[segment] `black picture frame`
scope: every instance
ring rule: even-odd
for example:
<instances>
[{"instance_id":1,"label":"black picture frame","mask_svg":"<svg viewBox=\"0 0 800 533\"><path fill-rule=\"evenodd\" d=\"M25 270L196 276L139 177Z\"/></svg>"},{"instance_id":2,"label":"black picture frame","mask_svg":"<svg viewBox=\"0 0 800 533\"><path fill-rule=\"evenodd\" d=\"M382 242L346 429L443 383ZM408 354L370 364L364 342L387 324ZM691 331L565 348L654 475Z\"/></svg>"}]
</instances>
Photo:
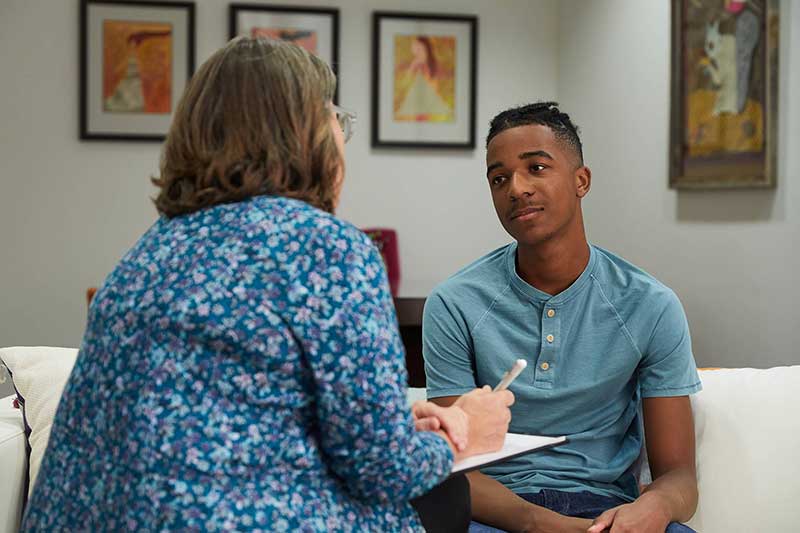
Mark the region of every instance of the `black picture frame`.
<instances>
[{"instance_id":1,"label":"black picture frame","mask_svg":"<svg viewBox=\"0 0 800 533\"><path fill-rule=\"evenodd\" d=\"M242 3L230 3L229 8L229 39L237 36L251 34L240 23L242 15L261 16L267 23L271 15L276 19L286 20L294 18L294 23L300 25L305 21L311 23L319 23L319 19L328 19L330 39L325 48L320 50L317 55L327 62L338 77L339 67L339 9L333 8L281 5ZM337 83L336 93L333 101L338 102L339 89L340 83Z\"/></svg>"},{"instance_id":2,"label":"black picture frame","mask_svg":"<svg viewBox=\"0 0 800 533\"><path fill-rule=\"evenodd\" d=\"M372 63L372 99L371 141L372 147L405 148L475 149L476 133L478 22L478 16L386 11L373 12ZM388 67L382 59L387 53L387 40L392 35L411 38L422 36L444 37L449 29L457 30L459 35L468 42L468 49L463 51L458 44L459 37L455 37L452 80L454 95L452 109L454 127L445 127L440 123L416 119L407 124L402 120L395 120L399 115L395 108L397 95L394 65L392 63L392 104L388 107ZM398 32L393 34L390 26L393 22ZM466 67L468 71L466 75L460 72ZM428 48L428 53L434 55L432 48Z\"/></svg>"},{"instance_id":3,"label":"black picture frame","mask_svg":"<svg viewBox=\"0 0 800 533\"><path fill-rule=\"evenodd\" d=\"M79 14L79 139L86 141L131 141L162 142L166 136L173 112L186 84L194 73L196 44L195 23L195 3L178 1L155 2L132 0L81 0ZM103 110L102 79L104 65L92 60L104 51L97 49L97 31L95 16L101 17L100 21L104 20L100 14L92 12L97 8L108 8L109 13L114 10L115 17L138 22L168 22L170 15L174 20L176 12L181 16L183 24L178 33L185 36L172 51L170 86L170 113L152 113L159 116L138 116L134 113ZM154 20L145 14L162 9L164 18ZM100 29L100 45L104 37ZM136 14L144 14L140 21Z\"/></svg>"}]
</instances>

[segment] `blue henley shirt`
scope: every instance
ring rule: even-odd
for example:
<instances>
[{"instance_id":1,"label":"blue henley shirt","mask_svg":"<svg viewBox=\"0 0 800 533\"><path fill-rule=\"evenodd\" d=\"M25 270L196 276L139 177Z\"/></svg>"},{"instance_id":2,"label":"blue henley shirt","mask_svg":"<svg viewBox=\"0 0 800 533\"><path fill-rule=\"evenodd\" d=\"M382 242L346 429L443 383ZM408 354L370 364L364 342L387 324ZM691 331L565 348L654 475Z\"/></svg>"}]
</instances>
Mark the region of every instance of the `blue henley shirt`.
<instances>
[{"instance_id":1,"label":"blue henley shirt","mask_svg":"<svg viewBox=\"0 0 800 533\"><path fill-rule=\"evenodd\" d=\"M568 437L568 443L548 450L521 456L483 470L516 493L533 493L546 489L614 495L630 501L638 497L637 462L643 444L641 398L689 395L702 389L692 352L688 324L681 304L674 292L642 270L606 250L590 245L590 261L578 280L554 297L526 283L516 272L516 242L485 255L437 287L426 301L423 323L423 349L429 398L459 395L486 384L494 387L517 358L526 359L528 366L510 387L517 399L512 409L510 432Z\"/></svg>"}]
</instances>

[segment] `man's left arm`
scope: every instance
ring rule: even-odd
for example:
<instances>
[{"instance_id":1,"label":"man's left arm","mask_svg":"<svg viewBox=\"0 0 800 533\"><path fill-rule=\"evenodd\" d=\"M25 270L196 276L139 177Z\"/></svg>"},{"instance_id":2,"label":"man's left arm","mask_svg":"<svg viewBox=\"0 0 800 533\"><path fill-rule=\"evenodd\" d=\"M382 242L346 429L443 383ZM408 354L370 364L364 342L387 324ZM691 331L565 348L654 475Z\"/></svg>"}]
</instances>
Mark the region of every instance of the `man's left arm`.
<instances>
[{"instance_id":1,"label":"man's left arm","mask_svg":"<svg viewBox=\"0 0 800 533\"><path fill-rule=\"evenodd\" d=\"M690 520L696 509L698 496L695 461L695 436L693 418L689 396L647 398L643 400L643 410L648 459L653 480L644 490L639 500L644 498L651 499L665 512L670 522L684 522Z\"/></svg>"},{"instance_id":2,"label":"man's left arm","mask_svg":"<svg viewBox=\"0 0 800 533\"><path fill-rule=\"evenodd\" d=\"M687 522L695 512L698 496L695 466L695 449L694 426L689 396L645 398L643 402L644 422L649 463L653 480L643 491L641 496L634 502L608 510L597 518L588 532L592 533L609 530L613 533L629 531L663 533L670 522Z\"/></svg>"},{"instance_id":3,"label":"man's left arm","mask_svg":"<svg viewBox=\"0 0 800 533\"><path fill-rule=\"evenodd\" d=\"M670 291L661 294L662 299L661 311L651 330L649 341L642 348L643 358L637 371L643 400L642 404L647 451L653 482L645 488L637 501L607 511L597 518L589 532L594 533L608 528L613 533L628 531L663 533L669 522L685 522L693 516L697 505L698 495L695 464L695 432L689 394L699 391L702 387L697 373L686 316L678 298Z\"/></svg>"}]
</instances>

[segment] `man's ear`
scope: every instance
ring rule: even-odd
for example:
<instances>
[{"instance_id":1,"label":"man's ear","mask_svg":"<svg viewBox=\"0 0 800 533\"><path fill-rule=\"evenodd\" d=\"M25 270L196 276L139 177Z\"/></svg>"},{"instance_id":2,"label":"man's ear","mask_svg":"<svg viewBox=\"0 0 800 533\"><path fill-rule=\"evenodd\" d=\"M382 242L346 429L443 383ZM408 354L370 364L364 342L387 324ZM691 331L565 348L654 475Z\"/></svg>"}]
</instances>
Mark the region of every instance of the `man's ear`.
<instances>
[{"instance_id":1,"label":"man's ear","mask_svg":"<svg viewBox=\"0 0 800 533\"><path fill-rule=\"evenodd\" d=\"M583 198L589 192L591 185L591 169L587 166L580 166L575 172L576 196L579 198Z\"/></svg>"}]
</instances>

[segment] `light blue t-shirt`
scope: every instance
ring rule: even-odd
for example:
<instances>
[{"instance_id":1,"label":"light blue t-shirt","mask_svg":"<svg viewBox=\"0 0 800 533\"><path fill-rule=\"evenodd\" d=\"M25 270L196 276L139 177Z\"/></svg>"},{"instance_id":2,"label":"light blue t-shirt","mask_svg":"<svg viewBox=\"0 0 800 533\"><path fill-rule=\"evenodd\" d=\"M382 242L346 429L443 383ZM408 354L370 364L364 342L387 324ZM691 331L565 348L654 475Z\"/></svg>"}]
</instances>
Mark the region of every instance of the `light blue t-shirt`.
<instances>
[{"instance_id":1,"label":"light blue t-shirt","mask_svg":"<svg viewBox=\"0 0 800 533\"><path fill-rule=\"evenodd\" d=\"M510 432L568 437L567 443L548 450L525 455L482 470L518 494L533 493L546 489L614 495L631 501L639 495L635 466L643 444L641 398L689 395L702 389L692 353L688 324L681 304L674 292L645 272L606 250L591 245L589 263L579 278L568 288L554 297L535 288L520 278L515 267L517 246L515 242L486 255L437 287L426 301L423 323L423 349L429 398L458 395L484 385L495 386L518 357L529 364L509 388L515 393Z\"/></svg>"}]
</instances>

